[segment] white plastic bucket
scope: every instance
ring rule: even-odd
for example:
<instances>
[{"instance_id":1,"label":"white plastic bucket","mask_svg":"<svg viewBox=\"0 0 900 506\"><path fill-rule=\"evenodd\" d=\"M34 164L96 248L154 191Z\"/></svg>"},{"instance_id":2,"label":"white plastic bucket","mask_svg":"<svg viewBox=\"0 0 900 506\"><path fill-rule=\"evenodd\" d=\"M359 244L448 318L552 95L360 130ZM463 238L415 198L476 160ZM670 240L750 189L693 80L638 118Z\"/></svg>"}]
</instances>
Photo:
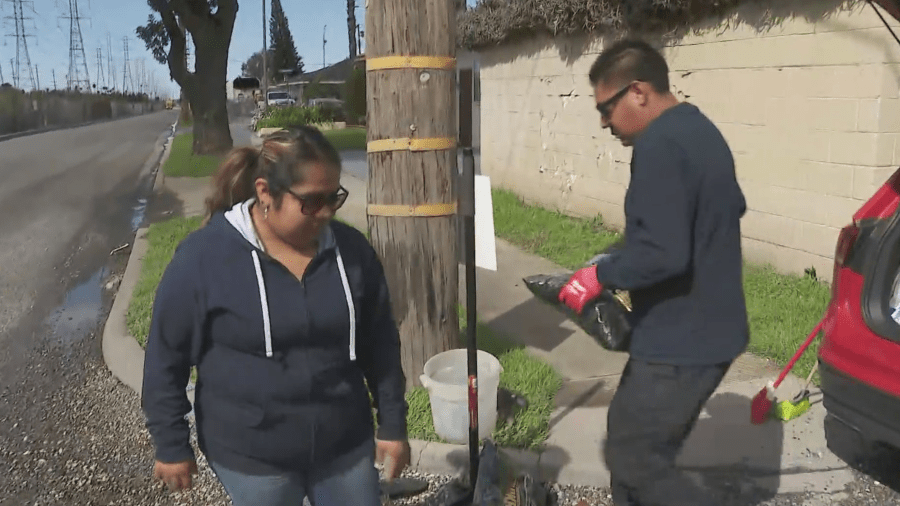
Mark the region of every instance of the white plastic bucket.
<instances>
[{"instance_id":1,"label":"white plastic bucket","mask_svg":"<svg viewBox=\"0 0 900 506\"><path fill-rule=\"evenodd\" d=\"M454 349L435 355L424 364L424 374L420 376L420 381L429 394L435 430L438 435L449 442L461 444L467 443L469 430L467 349ZM495 428L497 416L497 393L502 367L497 357L478 349L478 434L480 440L489 437Z\"/></svg>"}]
</instances>

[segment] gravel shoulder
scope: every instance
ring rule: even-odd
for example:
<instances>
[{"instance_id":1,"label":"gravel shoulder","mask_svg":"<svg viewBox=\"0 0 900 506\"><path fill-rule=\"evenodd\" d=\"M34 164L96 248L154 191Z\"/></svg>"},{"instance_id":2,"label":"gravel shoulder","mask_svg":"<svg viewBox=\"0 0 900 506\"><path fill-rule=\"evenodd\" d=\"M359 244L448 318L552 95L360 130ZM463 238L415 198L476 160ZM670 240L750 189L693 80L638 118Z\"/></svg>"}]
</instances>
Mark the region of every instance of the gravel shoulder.
<instances>
[{"instance_id":1,"label":"gravel shoulder","mask_svg":"<svg viewBox=\"0 0 900 506\"><path fill-rule=\"evenodd\" d=\"M231 504L201 455L198 462L200 471L193 491L173 495L151 480L152 446L144 424L137 395L113 377L103 364L95 344L85 343L84 350L43 349L30 368L29 379L13 388L6 388L0 395L1 400L26 397L36 402L16 402L24 408L16 411L0 437L0 465L6 472L0 474L0 506L31 504L52 505L109 505L198 506ZM860 473L857 480L845 492L835 495L801 494L760 500L723 482L717 487L724 494L722 505L747 506L864 506L900 505L900 494ZM591 506L612 506L609 492L606 488L558 487L561 506L576 506L583 499ZM430 482L429 492L414 498L393 501L396 505L424 506L429 496L451 478L447 476L424 475L408 472L407 476L425 478ZM60 361L61 355L84 359L86 364L81 372L73 373L45 365ZM63 385L51 390L41 390L42 385Z\"/></svg>"}]
</instances>

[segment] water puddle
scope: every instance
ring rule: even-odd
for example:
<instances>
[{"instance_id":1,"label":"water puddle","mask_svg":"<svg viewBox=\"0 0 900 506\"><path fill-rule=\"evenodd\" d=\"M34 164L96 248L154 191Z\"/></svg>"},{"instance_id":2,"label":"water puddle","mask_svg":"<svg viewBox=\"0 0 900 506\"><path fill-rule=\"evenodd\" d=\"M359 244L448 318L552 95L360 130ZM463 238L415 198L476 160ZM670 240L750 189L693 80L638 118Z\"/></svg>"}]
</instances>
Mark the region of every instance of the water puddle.
<instances>
[{"instance_id":1,"label":"water puddle","mask_svg":"<svg viewBox=\"0 0 900 506\"><path fill-rule=\"evenodd\" d=\"M102 309L103 281L108 275L109 271L107 267L103 267L95 273L87 280L76 286L67 293L62 304L53 311L47 322L56 341L67 344L75 343L97 328L99 324Z\"/></svg>"},{"instance_id":2,"label":"water puddle","mask_svg":"<svg viewBox=\"0 0 900 506\"><path fill-rule=\"evenodd\" d=\"M143 223L146 215L148 202L147 198L139 198L137 205L133 206L132 209L133 212L131 220L132 232L136 232L140 227Z\"/></svg>"}]
</instances>

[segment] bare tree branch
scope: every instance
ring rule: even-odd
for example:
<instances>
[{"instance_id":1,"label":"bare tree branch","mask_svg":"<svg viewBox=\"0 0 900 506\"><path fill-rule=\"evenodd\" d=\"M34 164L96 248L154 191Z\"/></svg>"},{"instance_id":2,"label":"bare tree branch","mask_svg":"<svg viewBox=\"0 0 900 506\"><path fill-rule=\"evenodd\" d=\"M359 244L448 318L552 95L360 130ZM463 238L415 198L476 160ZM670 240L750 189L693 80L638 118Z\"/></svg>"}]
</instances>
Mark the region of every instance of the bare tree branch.
<instances>
[{"instance_id":1,"label":"bare tree branch","mask_svg":"<svg viewBox=\"0 0 900 506\"><path fill-rule=\"evenodd\" d=\"M157 11L160 15L169 37L170 45L167 60L171 78L184 89L188 84L190 74L187 70L185 54L186 44L186 36L172 7L172 3L177 3L177 1L157 0L147 0L152 8Z\"/></svg>"}]
</instances>

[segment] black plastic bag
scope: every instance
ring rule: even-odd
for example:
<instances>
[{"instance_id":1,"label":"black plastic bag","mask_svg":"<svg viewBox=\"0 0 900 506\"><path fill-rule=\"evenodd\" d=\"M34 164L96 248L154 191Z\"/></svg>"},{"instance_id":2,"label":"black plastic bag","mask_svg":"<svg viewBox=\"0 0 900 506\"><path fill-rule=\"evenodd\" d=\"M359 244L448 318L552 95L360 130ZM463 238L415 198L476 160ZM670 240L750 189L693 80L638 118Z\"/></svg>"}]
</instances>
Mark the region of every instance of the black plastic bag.
<instances>
[{"instance_id":1,"label":"black plastic bag","mask_svg":"<svg viewBox=\"0 0 900 506\"><path fill-rule=\"evenodd\" d=\"M573 321L604 348L611 351L628 351L630 346L631 326L629 319L630 308L615 294L606 288L602 290L599 297L585 305L581 315L577 314L567 306L559 301L558 297L561 290L574 273L569 272L555 275L533 275L523 279L528 289L540 300L549 304Z\"/></svg>"},{"instance_id":2,"label":"black plastic bag","mask_svg":"<svg viewBox=\"0 0 900 506\"><path fill-rule=\"evenodd\" d=\"M442 486L426 503L427 506L556 506L557 502L554 494L528 474L519 470L500 453L492 441L486 440L480 453L477 480L474 488L469 485L468 472Z\"/></svg>"}]
</instances>

